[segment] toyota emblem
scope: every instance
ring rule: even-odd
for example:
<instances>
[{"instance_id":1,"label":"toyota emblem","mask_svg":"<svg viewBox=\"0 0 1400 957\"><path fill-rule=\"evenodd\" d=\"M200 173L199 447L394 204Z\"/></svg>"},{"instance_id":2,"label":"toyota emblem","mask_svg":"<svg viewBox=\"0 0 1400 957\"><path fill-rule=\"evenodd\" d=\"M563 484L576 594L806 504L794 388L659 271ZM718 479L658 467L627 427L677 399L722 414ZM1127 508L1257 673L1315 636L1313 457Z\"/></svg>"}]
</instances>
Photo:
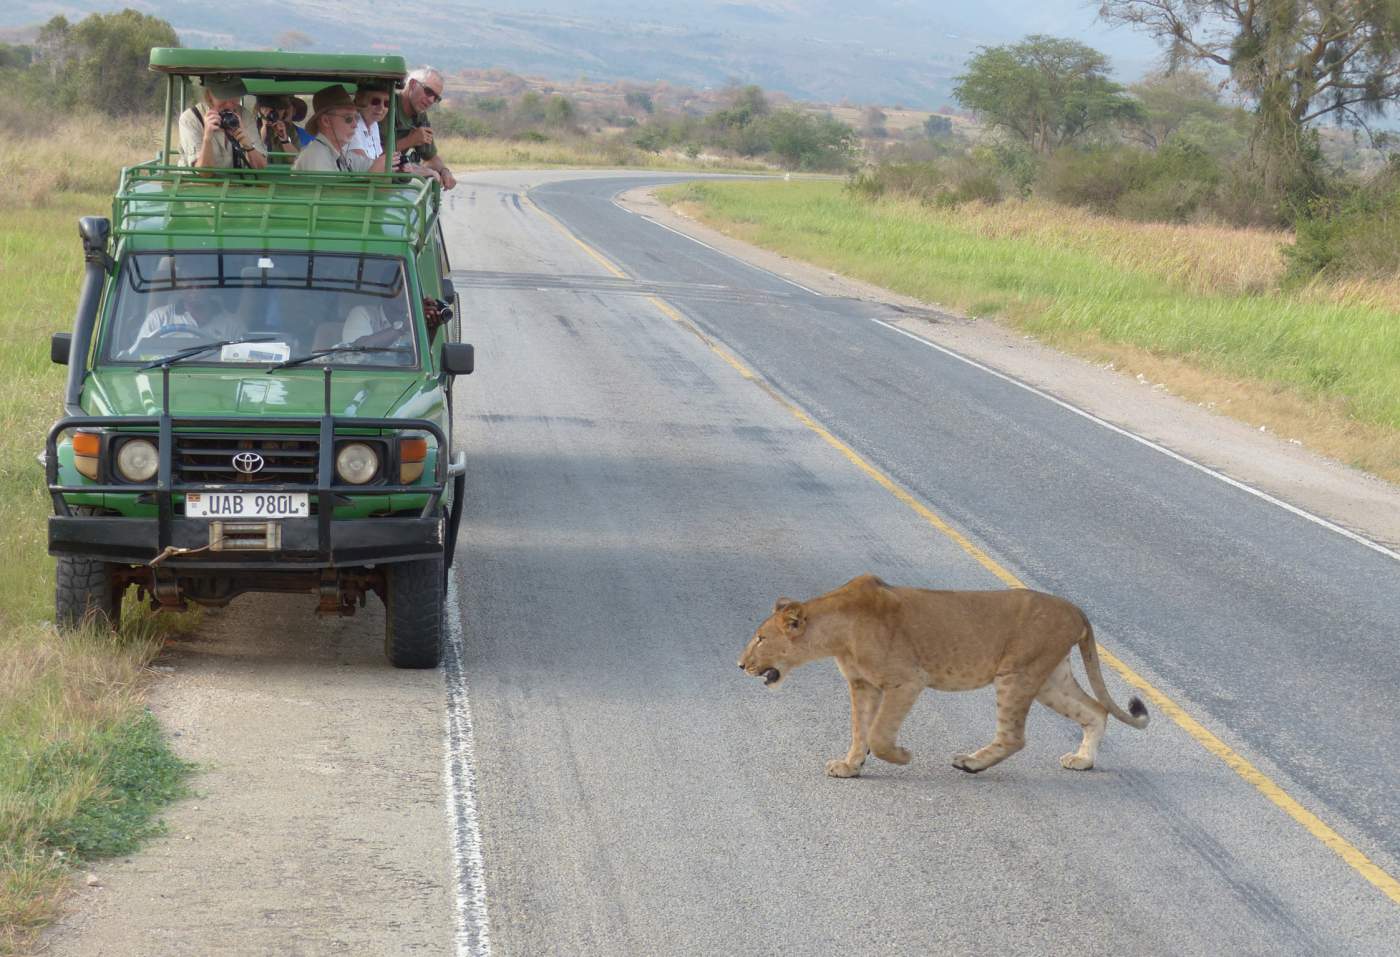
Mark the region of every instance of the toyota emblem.
<instances>
[{"instance_id":1,"label":"toyota emblem","mask_svg":"<svg viewBox=\"0 0 1400 957\"><path fill-rule=\"evenodd\" d=\"M251 474L260 471L264 466L264 458L258 453L245 451L235 454L232 458L233 465L240 474Z\"/></svg>"}]
</instances>

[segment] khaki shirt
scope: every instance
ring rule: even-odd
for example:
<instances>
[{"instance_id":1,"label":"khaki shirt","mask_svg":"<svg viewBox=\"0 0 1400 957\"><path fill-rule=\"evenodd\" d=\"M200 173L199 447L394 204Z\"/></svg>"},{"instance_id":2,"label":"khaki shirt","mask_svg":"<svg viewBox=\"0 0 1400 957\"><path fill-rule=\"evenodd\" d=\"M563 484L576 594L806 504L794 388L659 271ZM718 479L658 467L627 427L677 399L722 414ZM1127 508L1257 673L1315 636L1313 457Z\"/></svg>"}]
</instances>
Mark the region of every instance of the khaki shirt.
<instances>
[{"instance_id":1,"label":"khaki shirt","mask_svg":"<svg viewBox=\"0 0 1400 957\"><path fill-rule=\"evenodd\" d=\"M181 165L194 166L202 150L204 129L203 114L208 108L206 103L183 111L179 119ZM234 163L232 143L227 135L217 135L211 140L215 167L232 168ZM241 126L248 131L251 146L266 155L266 148L259 134L255 118L246 108L239 108Z\"/></svg>"},{"instance_id":2,"label":"khaki shirt","mask_svg":"<svg viewBox=\"0 0 1400 957\"><path fill-rule=\"evenodd\" d=\"M318 134L315 140L302 149L293 165L294 170L307 171L346 172L351 171L351 164L343 152L335 148L322 134Z\"/></svg>"}]
</instances>

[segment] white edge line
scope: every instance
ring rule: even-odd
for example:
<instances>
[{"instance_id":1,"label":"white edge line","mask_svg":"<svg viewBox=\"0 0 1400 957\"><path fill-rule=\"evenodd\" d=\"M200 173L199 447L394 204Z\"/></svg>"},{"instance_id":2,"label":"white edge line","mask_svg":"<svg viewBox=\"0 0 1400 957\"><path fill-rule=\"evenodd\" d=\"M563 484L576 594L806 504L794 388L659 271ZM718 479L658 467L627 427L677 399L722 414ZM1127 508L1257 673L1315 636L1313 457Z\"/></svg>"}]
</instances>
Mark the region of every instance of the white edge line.
<instances>
[{"instance_id":1,"label":"white edge line","mask_svg":"<svg viewBox=\"0 0 1400 957\"><path fill-rule=\"evenodd\" d=\"M1399 562L1400 553L1327 520L1288 503L1260 490L1226 475L1159 444L1125 429L1024 382L881 319L870 316L870 321L1014 385L1171 458L1351 540Z\"/></svg>"},{"instance_id":2,"label":"white edge line","mask_svg":"<svg viewBox=\"0 0 1400 957\"><path fill-rule=\"evenodd\" d=\"M711 245L682 231L623 206L615 198L610 201L618 209L628 214L644 220L665 230L699 245L719 255L785 282L815 297L825 298L824 294L803 285L770 269L757 265Z\"/></svg>"},{"instance_id":3,"label":"white edge line","mask_svg":"<svg viewBox=\"0 0 1400 957\"><path fill-rule=\"evenodd\" d=\"M443 672L447 698L444 751L444 777L447 811L452 842L455 907L455 952L458 957L491 957L491 947L485 881L485 871L476 799L474 736L468 691L463 672L463 640L456 582L449 578L446 594L448 632L444 650Z\"/></svg>"},{"instance_id":4,"label":"white edge line","mask_svg":"<svg viewBox=\"0 0 1400 957\"><path fill-rule=\"evenodd\" d=\"M1400 561L1400 554L1383 545L1235 479L1060 399L1038 388L878 318L871 317L871 321L980 370L1010 383L1201 472L1338 534L1394 560ZM775 277L817 297L821 294L764 267L756 265L710 245L686 233L624 207L614 198L611 203L621 210L698 244L720 255Z\"/></svg>"}]
</instances>

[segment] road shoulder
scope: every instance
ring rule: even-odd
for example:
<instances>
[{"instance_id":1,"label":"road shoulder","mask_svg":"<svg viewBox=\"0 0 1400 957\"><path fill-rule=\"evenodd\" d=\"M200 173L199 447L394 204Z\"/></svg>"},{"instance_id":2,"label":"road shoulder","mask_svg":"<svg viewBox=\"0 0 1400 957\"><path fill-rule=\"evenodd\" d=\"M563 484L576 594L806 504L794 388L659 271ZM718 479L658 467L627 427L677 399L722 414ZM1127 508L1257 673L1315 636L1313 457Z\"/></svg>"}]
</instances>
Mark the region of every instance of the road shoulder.
<instances>
[{"instance_id":1,"label":"road shoulder","mask_svg":"<svg viewBox=\"0 0 1400 957\"><path fill-rule=\"evenodd\" d=\"M938 305L909 297L805 263L736 239L680 213L655 198L656 185L630 190L618 197L618 204L627 210L821 294L879 302L909 313L890 323L912 335L988 367L1224 475L1389 548L1400 548L1400 488L1275 436L1172 395L1162 387L1055 350L995 321L958 316Z\"/></svg>"}]
</instances>

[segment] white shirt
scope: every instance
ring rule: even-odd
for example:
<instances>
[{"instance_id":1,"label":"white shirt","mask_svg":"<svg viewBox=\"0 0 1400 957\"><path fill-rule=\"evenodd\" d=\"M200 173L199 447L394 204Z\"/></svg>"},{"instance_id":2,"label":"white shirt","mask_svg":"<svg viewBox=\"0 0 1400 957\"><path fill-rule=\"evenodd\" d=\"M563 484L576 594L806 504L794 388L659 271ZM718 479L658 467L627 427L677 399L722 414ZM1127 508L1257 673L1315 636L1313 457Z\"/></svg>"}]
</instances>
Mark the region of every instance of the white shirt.
<instances>
[{"instance_id":1,"label":"white shirt","mask_svg":"<svg viewBox=\"0 0 1400 957\"><path fill-rule=\"evenodd\" d=\"M373 163L383 152L383 146L381 142L377 124L372 128L367 124L362 115L357 117L357 124L355 130L346 147L347 152L362 151L369 163Z\"/></svg>"}]
</instances>

